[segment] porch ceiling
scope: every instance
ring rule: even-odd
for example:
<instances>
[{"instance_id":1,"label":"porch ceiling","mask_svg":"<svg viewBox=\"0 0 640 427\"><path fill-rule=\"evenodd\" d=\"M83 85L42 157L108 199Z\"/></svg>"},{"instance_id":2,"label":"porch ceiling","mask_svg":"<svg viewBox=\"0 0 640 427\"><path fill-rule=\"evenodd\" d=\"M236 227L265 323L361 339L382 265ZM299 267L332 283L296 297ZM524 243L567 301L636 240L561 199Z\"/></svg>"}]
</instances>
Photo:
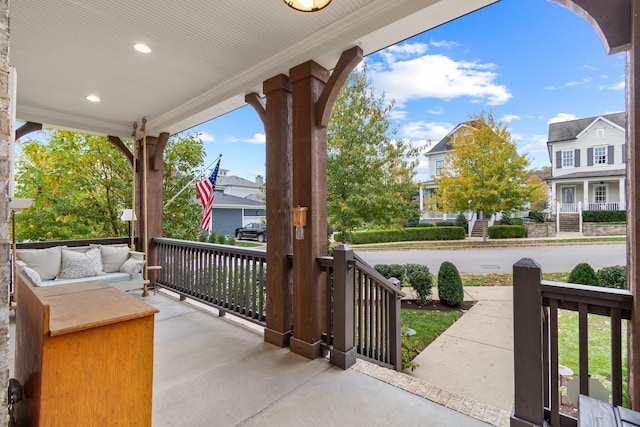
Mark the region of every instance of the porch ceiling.
<instances>
[{"instance_id":1,"label":"porch ceiling","mask_svg":"<svg viewBox=\"0 0 640 427\"><path fill-rule=\"evenodd\" d=\"M368 54L492 3L497 0L335 0L325 10L315 13L299 13L287 7L282 0L185 0L176 2L164 0L59 0L55 1L15 1L10 6L11 27L10 62L18 70L17 119L94 133L130 137L132 123L144 116L148 118L147 131L151 135L163 132L176 133L243 106L245 93L261 92L263 81L310 59L331 69L343 51L357 44ZM153 50L147 55L136 52L132 45L143 42ZM99 95L101 102L93 104L84 98L90 94Z\"/></svg>"}]
</instances>

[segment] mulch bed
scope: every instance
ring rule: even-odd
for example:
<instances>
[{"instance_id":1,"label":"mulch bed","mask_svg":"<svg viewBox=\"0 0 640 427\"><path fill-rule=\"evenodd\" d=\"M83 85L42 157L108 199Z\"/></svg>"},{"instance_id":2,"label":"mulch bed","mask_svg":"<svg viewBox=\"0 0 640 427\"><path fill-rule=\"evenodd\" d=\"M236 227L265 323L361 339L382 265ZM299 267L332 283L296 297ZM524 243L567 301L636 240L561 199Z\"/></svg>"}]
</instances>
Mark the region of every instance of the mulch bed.
<instances>
[{"instance_id":1,"label":"mulch bed","mask_svg":"<svg viewBox=\"0 0 640 427\"><path fill-rule=\"evenodd\" d=\"M459 306L455 307L451 307L441 303L439 300L435 300L429 301L424 304L420 304L417 300L406 299L401 301L401 308L404 309L425 310L448 311L457 311L466 312L474 305L476 301L463 301Z\"/></svg>"}]
</instances>

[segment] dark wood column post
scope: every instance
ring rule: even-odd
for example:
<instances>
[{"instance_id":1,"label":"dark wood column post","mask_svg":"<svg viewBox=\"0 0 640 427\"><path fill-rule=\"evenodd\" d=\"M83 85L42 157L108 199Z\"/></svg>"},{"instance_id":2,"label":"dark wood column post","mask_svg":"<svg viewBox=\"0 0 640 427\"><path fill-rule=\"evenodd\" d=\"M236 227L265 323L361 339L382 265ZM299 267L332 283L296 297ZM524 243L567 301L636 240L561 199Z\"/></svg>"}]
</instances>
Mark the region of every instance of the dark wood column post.
<instances>
[{"instance_id":1,"label":"dark wood column post","mask_svg":"<svg viewBox=\"0 0 640 427\"><path fill-rule=\"evenodd\" d=\"M514 408L510 419L512 427L537 426L542 426L544 421L543 342L543 329L542 298L540 290L540 284L542 277L541 266L531 259L523 258L513 265L513 297L514 341L514 383L515 397Z\"/></svg>"},{"instance_id":2,"label":"dark wood column post","mask_svg":"<svg viewBox=\"0 0 640 427\"><path fill-rule=\"evenodd\" d=\"M165 146L169 138L169 133L161 133L159 137L146 136L147 151L147 160L143 159L142 140L136 141L136 156L139 160L136 181L137 190L135 211L136 211L139 241L139 250L145 250L145 242L147 242L147 265L157 266L157 253L156 248L150 240L154 237L159 237L163 235L163 223L162 219L163 211L163 163L162 159ZM147 188L144 187L142 160L147 162ZM146 192L148 220L145 234L144 201ZM157 273L155 270L149 270L149 279L153 282Z\"/></svg>"},{"instance_id":3,"label":"dark wood column post","mask_svg":"<svg viewBox=\"0 0 640 427\"><path fill-rule=\"evenodd\" d=\"M266 183L266 214L269 233L267 248L267 305L266 309L267 327L264 332L264 340L280 347L288 346L292 331L293 320L292 303L292 280L291 267L288 257L292 250L291 200L292 194L292 139L291 118L292 96L288 76L278 75L264 82L263 89L267 99L263 117L266 136L266 168L268 172ZM254 102L250 102L256 109L261 110L254 97Z\"/></svg>"},{"instance_id":4,"label":"dark wood column post","mask_svg":"<svg viewBox=\"0 0 640 427\"><path fill-rule=\"evenodd\" d=\"M628 336L629 395L631 407L636 411L640 410L640 303L638 289L640 277L640 255L639 251L640 237L640 202L639 198L640 180L639 168L640 164L640 152L638 145L640 135L635 127L640 123L640 112L635 101L640 98L640 71L638 67L640 56L640 3L635 0L632 4L633 9L631 15L632 25L631 46L627 54L626 91L627 131L627 243L628 257L628 280L629 288L634 296L634 303Z\"/></svg>"},{"instance_id":5,"label":"dark wood column post","mask_svg":"<svg viewBox=\"0 0 640 427\"><path fill-rule=\"evenodd\" d=\"M327 188L326 166L327 154L326 128L316 124L316 104L329 77L329 71L311 60L290 70L290 79L293 91L293 195L292 206L307 207L307 224L304 230L304 240L293 240L293 309L294 331L290 343L291 351L311 359L320 357L321 334L326 321L326 303L325 280L315 258L327 255L327 212L326 208Z\"/></svg>"}]
</instances>

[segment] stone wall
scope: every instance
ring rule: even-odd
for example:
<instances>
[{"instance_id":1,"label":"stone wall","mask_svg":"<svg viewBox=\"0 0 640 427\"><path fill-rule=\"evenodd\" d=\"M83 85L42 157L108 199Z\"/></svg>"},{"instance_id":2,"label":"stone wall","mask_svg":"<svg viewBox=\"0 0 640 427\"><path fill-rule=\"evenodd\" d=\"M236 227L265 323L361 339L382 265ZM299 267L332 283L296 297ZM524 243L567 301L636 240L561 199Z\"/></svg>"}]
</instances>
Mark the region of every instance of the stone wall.
<instances>
[{"instance_id":1,"label":"stone wall","mask_svg":"<svg viewBox=\"0 0 640 427\"><path fill-rule=\"evenodd\" d=\"M554 222L548 222L544 223L525 223L526 236L530 238L553 237L556 235L556 227Z\"/></svg>"},{"instance_id":2,"label":"stone wall","mask_svg":"<svg viewBox=\"0 0 640 427\"><path fill-rule=\"evenodd\" d=\"M626 224L602 224L591 222L584 222L583 225L583 236L626 236Z\"/></svg>"},{"instance_id":3,"label":"stone wall","mask_svg":"<svg viewBox=\"0 0 640 427\"><path fill-rule=\"evenodd\" d=\"M8 426L7 401L7 393L9 370L9 323L8 290L10 275L10 216L8 206L9 202L7 192L8 186L11 179L11 155L13 148L11 134L13 130L13 119L10 108L11 104L9 84L9 0L0 0L0 296L0 347L0 401L2 405L0 409L0 426Z\"/></svg>"}]
</instances>

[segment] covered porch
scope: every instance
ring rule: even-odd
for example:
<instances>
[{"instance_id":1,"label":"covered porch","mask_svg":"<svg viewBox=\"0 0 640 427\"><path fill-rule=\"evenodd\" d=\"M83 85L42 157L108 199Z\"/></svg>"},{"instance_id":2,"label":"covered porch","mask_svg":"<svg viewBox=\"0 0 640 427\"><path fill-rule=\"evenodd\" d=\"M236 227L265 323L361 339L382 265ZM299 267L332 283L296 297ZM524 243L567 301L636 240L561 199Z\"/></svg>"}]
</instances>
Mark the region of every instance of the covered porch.
<instances>
[{"instance_id":1,"label":"covered porch","mask_svg":"<svg viewBox=\"0 0 640 427\"><path fill-rule=\"evenodd\" d=\"M574 174L551 180L551 213L580 213L586 210L627 210L627 194L625 170L620 170L605 175L573 176L582 174Z\"/></svg>"},{"instance_id":2,"label":"covered porch","mask_svg":"<svg viewBox=\"0 0 640 427\"><path fill-rule=\"evenodd\" d=\"M4 32L3 86L5 98L13 100L18 115L13 117L7 107L2 134L10 147L14 117L27 124L16 132L18 138L32 129L48 125L107 135L131 160L132 154L121 141L131 135L131 124L144 118L144 138L134 140L134 151L150 171L138 184L138 205L140 245L148 251L150 263L164 268L150 278L162 284L174 265L178 295L185 297L203 291L190 283L196 258L179 261L175 252L163 261L163 246L161 216L142 213L162 211L162 152L168 136L249 102L263 121L267 138L267 219L272 231L265 259L268 264L266 292L254 291L252 305L240 306L250 316L265 316L266 327L263 337L239 328L219 330L223 342L199 333L212 327L203 323L199 311L157 321L156 357L170 367L156 367L156 395L154 421L158 425L182 425L187 416L171 409L178 403L206 406L208 395L224 404L230 387L240 394L233 402L242 402L245 387L254 390L250 411L235 414L231 402L229 414L206 413L207 422L228 414L226 421L250 425L267 424L276 415L280 423L292 414L288 406L303 407L303 423L314 425L315 419L306 413L320 413L318 425L336 421L335 404L358 419L379 414L382 400L407 405L407 413L420 415L417 425L435 415L410 397L400 396L351 372L330 368L323 361L328 320L327 276L334 262L323 258L326 254L326 128L332 102L343 81L362 56L484 6L493 1L350 1L332 2L335 8L306 16L262 2L254 4L239 2L212 2L208 9L142 2L120 3L91 2L91 6L14 3L11 13L16 42L11 51L14 59L8 60L9 34ZM640 368L636 288L638 270L637 163L640 159L635 147L638 111L635 105L639 23L636 3L624 0L614 2L557 0L581 14L593 25L609 51L629 50L628 84L629 162L627 193L629 220L629 279L631 298L630 319L630 405L636 410L640 405L640 388L637 383ZM158 52L173 46L170 55L148 61L124 52L108 56L114 67L104 67L105 52L114 52L114 45L91 50L80 33L79 22L87 22L86 34L101 33L105 41L124 34L123 46L141 37L156 42ZM353 320L353 287L343 288L342 315L333 318L344 336L332 338L337 360L345 366L355 363ZM512 425L542 425L546 403L540 400L535 408L517 396ZM293 241L290 209L295 205L309 207L307 239ZM90 76L101 76L104 103L94 109L87 108L82 91L92 86ZM199 340L207 347L193 354L193 369L178 374L184 351ZM548 371L540 364L529 364L524 372L540 380ZM338 271L353 273L356 260L344 256ZM11 155L5 152L3 178L11 182ZM2 235L8 235L8 194L0 195L6 216ZM381 397L359 395L366 387L374 387ZM14 94L15 75L9 65L18 69L18 95ZM213 15L228 27L213 25L206 18ZM516 382L516 393L530 384ZM55 66L54 59L77 67ZM516 359L531 356L516 349ZM523 286L537 287L540 283L523 281ZM219 45L227 49L228 57L216 50ZM398 357L385 350L392 364ZM10 15L8 1L4 2L7 20ZM328 395L342 397L339 401L327 400ZM464 418L451 425L474 422ZM194 25L203 31L194 37ZM245 38L237 42L240 27ZM5 277L10 262L4 259ZM369 304L383 299L368 297ZM271 393L275 399L260 400ZM87 53L79 62L78 52ZM187 379L208 381L186 383ZM240 371L242 376L225 376ZM266 304L255 310L260 300ZM300 425L300 418L289 425Z\"/></svg>"}]
</instances>

